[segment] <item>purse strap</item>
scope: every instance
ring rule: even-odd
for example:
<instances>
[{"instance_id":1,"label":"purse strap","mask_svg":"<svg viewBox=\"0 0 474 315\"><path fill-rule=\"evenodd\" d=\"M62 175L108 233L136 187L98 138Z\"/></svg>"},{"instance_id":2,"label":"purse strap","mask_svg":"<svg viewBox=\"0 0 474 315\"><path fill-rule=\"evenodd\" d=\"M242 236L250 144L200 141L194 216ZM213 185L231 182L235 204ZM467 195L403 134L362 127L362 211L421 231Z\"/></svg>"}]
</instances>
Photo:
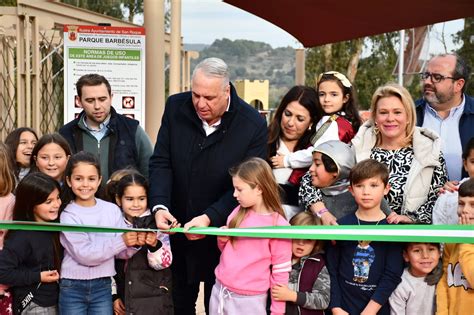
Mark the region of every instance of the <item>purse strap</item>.
<instances>
[{"instance_id":1,"label":"purse strap","mask_svg":"<svg viewBox=\"0 0 474 315\"><path fill-rule=\"evenodd\" d=\"M336 121L339 116L340 115L334 114L332 114L323 124L310 139L311 144L314 146L316 142L320 139L327 130L333 121Z\"/></svg>"},{"instance_id":2,"label":"purse strap","mask_svg":"<svg viewBox=\"0 0 474 315\"><path fill-rule=\"evenodd\" d=\"M21 300L17 310L18 314L21 314L25 309L32 301L34 297L34 296L41 285L41 282L40 282L37 287L33 290L27 293L25 297Z\"/></svg>"}]
</instances>

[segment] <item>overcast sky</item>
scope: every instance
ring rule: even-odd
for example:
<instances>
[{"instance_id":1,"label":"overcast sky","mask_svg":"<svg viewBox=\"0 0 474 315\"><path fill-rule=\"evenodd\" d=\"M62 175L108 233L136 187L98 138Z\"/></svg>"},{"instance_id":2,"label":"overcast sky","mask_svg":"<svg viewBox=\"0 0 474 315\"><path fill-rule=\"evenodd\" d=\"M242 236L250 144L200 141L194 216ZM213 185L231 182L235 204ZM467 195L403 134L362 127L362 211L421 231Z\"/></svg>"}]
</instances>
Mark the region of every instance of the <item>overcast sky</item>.
<instances>
[{"instance_id":1,"label":"overcast sky","mask_svg":"<svg viewBox=\"0 0 474 315\"><path fill-rule=\"evenodd\" d=\"M284 46L301 47L299 43L294 37L272 24L254 15L218 0L182 0L182 33L185 43L199 43L210 44L216 39L228 38L233 40L236 39L244 39L267 42L275 48Z\"/></svg>"}]
</instances>

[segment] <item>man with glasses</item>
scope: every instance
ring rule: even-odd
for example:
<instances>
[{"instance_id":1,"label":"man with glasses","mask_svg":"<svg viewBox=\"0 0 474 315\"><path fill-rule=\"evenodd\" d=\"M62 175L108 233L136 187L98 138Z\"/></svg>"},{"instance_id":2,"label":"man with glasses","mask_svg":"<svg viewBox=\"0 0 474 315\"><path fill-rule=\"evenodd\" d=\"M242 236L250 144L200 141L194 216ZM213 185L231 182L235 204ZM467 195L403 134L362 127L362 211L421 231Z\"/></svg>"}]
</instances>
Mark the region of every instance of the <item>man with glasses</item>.
<instances>
[{"instance_id":1,"label":"man with glasses","mask_svg":"<svg viewBox=\"0 0 474 315\"><path fill-rule=\"evenodd\" d=\"M451 181L458 181L462 178L468 175L463 169L462 156L462 149L467 143L471 137L474 137L474 99L464 93L467 85L470 74L470 68L464 60L455 53L434 56L428 63L425 71L420 74L423 90L423 98L416 102L417 125L429 128L437 132L441 137L443 141L442 151L446 160L448 176Z\"/></svg>"}]
</instances>

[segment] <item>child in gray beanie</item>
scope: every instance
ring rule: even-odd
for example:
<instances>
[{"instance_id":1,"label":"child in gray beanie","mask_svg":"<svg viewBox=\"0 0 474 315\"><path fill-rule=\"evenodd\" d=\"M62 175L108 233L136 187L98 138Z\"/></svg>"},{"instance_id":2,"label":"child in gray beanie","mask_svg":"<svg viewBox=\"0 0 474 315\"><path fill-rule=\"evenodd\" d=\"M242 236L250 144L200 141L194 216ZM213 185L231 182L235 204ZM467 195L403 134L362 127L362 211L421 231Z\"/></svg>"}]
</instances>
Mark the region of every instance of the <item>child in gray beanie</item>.
<instances>
[{"instance_id":1,"label":"child in gray beanie","mask_svg":"<svg viewBox=\"0 0 474 315\"><path fill-rule=\"evenodd\" d=\"M324 225L337 225L336 220L348 214L355 212L357 208L354 198L348 190L349 182L348 178L351 168L356 164L355 155L351 147L346 143L336 140L331 140L318 145L313 151L313 163L307 173L303 176L299 191L299 201L305 210L311 211L315 215L321 218ZM390 212L387 204L384 200L382 204L382 210L388 214Z\"/></svg>"}]
</instances>

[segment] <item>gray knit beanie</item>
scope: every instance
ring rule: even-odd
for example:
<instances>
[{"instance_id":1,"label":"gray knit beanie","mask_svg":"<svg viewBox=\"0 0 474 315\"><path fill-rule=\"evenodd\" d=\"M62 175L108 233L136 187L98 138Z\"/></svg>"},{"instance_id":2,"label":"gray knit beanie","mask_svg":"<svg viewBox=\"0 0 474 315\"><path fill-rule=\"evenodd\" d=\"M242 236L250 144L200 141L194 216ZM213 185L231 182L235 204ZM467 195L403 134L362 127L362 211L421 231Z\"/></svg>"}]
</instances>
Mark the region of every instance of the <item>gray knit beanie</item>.
<instances>
[{"instance_id":1,"label":"gray knit beanie","mask_svg":"<svg viewBox=\"0 0 474 315\"><path fill-rule=\"evenodd\" d=\"M336 181L343 179L348 179L351 168L356 164L355 155L351 147L347 144L341 141L337 140L331 140L318 145L312 152L318 152L322 153L326 155L334 161L338 169L338 176Z\"/></svg>"}]
</instances>

